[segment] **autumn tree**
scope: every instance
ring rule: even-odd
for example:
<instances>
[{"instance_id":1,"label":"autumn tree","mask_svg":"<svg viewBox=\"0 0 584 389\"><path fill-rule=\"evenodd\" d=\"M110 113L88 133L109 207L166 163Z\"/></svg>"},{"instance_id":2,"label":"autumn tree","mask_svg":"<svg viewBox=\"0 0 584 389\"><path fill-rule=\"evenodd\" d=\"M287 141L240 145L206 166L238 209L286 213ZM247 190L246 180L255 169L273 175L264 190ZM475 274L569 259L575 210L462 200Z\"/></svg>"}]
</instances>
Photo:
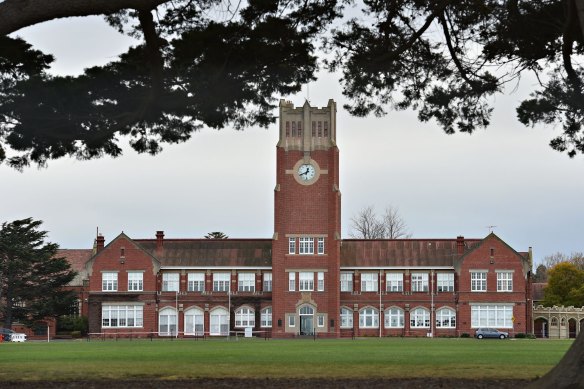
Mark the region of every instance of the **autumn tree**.
<instances>
[{"instance_id":1,"label":"autumn tree","mask_svg":"<svg viewBox=\"0 0 584 389\"><path fill-rule=\"evenodd\" d=\"M13 322L19 322L29 324L48 317L55 317L67 313L76 297L74 293L62 289L73 279L75 275L66 259L57 256L58 244L46 242L47 232L40 229L42 222L28 218L21 220L16 220L10 223L4 222L0 228L0 315L4 327L10 328Z\"/></svg>"},{"instance_id":2,"label":"autumn tree","mask_svg":"<svg viewBox=\"0 0 584 389\"><path fill-rule=\"evenodd\" d=\"M377 214L373 206L367 206L357 213L351 220L351 225L349 234L352 238L361 239L393 239L406 238L410 236L407 230L407 225L399 213L398 209L392 206L387 207L382 215Z\"/></svg>"}]
</instances>

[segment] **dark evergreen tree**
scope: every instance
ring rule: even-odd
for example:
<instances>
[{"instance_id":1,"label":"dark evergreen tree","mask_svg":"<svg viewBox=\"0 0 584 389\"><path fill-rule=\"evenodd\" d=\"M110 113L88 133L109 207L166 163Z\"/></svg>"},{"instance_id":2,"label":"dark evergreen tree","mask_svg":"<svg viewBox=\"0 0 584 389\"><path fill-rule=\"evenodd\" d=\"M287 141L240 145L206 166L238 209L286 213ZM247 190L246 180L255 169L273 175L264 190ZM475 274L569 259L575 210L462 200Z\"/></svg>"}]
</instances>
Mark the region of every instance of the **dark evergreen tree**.
<instances>
[{"instance_id":1,"label":"dark evergreen tree","mask_svg":"<svg viewBox=\"0 0 584 389\"><path fill-rule=\"evenodd\" d=\"M206 234L205 237L207 239L227 239L228 237L227 235L222 232L216 231Z\"/></svg>"},{"instance_id":2,"label":"dark evergreen tree","mask_svg":"<svg viewBox=\"0 0 584 389\"><path fill-rule=\"evenodd\" d=\"M31 325L35 322L50 317L55 317L68 312L76 297L75 293L62 289L73 279L75 275L66 259L57 257L58 244L45 242L48 233L39 229L42 222L29 218L2 224L0 230L0 314L4 326L10 328L15 321Z\"/></svg>"}]
</instances>

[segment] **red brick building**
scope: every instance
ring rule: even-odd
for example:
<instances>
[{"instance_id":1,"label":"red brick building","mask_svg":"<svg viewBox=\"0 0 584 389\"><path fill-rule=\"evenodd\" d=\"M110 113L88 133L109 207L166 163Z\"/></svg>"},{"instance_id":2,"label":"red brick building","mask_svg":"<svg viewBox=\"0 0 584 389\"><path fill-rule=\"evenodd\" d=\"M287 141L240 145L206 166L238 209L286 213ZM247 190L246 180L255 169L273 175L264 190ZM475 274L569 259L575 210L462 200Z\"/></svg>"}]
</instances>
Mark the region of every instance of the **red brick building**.
<instances>
[{"instance_id":1,"label":"red brick building","mask_svg":"<svg viewBox=\"0 0 584 389\"><path fill-rule=\"evenodd\" d=\"M452 239L341 240L341 196L339 178L339 151L336 144L336 104L331 99L325 108L313 108L306 102L301 108L284 101L280 103L279 141L276 149L277 175L274 192L274 233L272 239L169 239L159 230L154 239L133 239L122 233L106 245L103 237L98 235L94 254L85 262L82 300L92 333L116 333L122 336L181 336L222 335L251 328L256 334L283 337L315 334L321 337L362 336L457 336L483 326L496 327L514 333L531 331L531 307L529 277L531 266L531 254L517 252L493 233L482 239L466 239L460 236Z\"/></svg>"}]
</instances>

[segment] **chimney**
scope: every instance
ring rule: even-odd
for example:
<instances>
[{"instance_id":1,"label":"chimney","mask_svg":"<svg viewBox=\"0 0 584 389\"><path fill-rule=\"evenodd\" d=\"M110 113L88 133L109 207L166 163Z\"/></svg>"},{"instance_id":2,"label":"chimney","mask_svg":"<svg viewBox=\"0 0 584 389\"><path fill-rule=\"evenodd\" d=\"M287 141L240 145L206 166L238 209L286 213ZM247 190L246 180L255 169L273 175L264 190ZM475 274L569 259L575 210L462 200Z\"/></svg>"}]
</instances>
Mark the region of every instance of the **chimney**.
<instances>
[{"instance_id":1,"label":"chimney","mask_svg":"<svg viewBox=\"0 0 584 389\"><path fill-rule=\"evenodd\" d=\"M156 250L161 250L163 247L164 235L164 231L157 231L156 234Z\"/></svg>"},{"instance_id":2,"label":"chimney","mask_svg":"<svg viewBox=\"0 0 584 389\"><path fill-rule=\"evenodd\" d=\"M98 253L102 250L103 250L105 243L105 239L103 235L99 233L96 239L96 252Z\"/></svg>"},{"instance_id":3,"label":"chimney","mask_svg":"<svg viewBox=\"0 0 584 389\"><path fill-rule=\"evenodd\" d=\"M457 250L457 254L459 255L463 255L464 253L465 245L464 240L464 236L457 236L456 242Z\"/></svg>"}]
</instances>

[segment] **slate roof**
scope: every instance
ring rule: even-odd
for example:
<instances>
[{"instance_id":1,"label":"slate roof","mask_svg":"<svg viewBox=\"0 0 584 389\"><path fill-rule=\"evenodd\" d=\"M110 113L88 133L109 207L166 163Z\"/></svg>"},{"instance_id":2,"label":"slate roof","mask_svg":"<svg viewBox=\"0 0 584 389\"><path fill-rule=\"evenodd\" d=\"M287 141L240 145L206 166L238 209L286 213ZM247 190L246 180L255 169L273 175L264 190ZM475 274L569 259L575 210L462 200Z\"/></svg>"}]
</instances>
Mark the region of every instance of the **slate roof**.
<instances>
[{"instance_id":1,"label":"slate roof","mask_svg":"<svg viewBox=\"0 0 584 389\"><path fill-rule=\"evenodd\" d=\"M454 260L460 257L457 251L457 239L406 239L384 240L357 240L350 239L342 241L340 262L342 267L401 267L434 266L454 266ZM464 239L465 252L478 246L482 239Z\"/></svg>"},{"instance_id":2,"label":"slate roof","mask_svg":"<svg viewBox=\"0 0 584 389\"><path fill-rule=\"evenodd\" d=\"M272 260L272 239L164 239L162 251L156 251L156 239L147 240L133 240L161 262L161 266L191 266L202 267L213 266L236 267L260 267L271 266Z\"/></svg>"},{"instance_id":3,"label":"slate roof","mask_svg":"<svg viewBox=\"0 0 584 389\"><path fill-rule=\"evenodd\" d=\"M76 276L69 284L69 286L83 286L83 279L87 278L87 272L85 267L85 263L92 257L93 253L93 249L59 249L57 255L59 257L64 257L70 264L72 269L77 272Z\"/></svg>"}]
</instances>

